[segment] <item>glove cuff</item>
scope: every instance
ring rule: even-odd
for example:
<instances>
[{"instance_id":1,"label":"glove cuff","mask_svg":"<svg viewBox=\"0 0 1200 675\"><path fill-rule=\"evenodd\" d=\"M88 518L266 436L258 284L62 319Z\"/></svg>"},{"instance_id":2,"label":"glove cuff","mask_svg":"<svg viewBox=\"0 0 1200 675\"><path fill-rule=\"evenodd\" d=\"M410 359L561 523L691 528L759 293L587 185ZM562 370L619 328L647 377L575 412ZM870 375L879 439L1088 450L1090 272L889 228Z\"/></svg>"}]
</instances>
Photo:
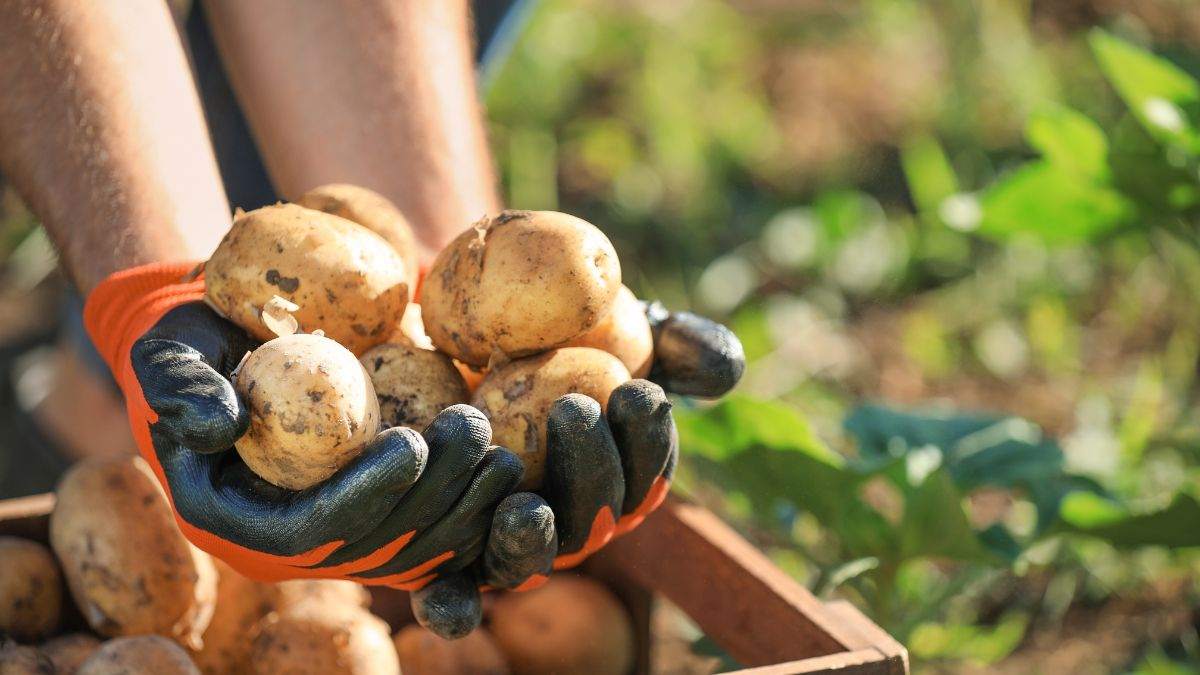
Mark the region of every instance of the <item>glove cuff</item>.
<instances>
[{"instance_id":1,"label":"glove cuff","mask_svg":"<svg viewBox=\"0 0 1200 675\"><path fill-rule=\"evenodd\" d=\"M196 267L196 263L153 263L116 272L97 285L86 300L83 313L84 325L95 346L123 388L133 343L171 309L181 304L202 299L204 295L204 280L200 277L189 280L188 276Z\"/></svg>"}]
</instances>

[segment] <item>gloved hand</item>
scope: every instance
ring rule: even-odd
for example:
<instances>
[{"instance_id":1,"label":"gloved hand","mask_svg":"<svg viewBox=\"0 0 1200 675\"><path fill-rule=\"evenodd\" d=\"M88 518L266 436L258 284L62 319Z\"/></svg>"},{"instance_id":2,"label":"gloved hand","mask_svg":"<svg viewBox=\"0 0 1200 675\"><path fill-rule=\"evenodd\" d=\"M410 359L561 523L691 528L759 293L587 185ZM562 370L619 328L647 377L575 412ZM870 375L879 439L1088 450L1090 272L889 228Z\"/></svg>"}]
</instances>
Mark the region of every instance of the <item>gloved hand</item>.
<instances>
[{"instance_id":1,"label":"gloved hand","mask_svg":"<svg viewBox=\"0 0 1200 675\"><path fill-rule=\"evenodd\" d=\"M745 358L741 344L729 328L690 313L670 313L659 302L644 305L654 336L654 359L649 380L634 379L616 388L608 400L606 415L597 401L576 393L560 397L551 408L547 422L546 474L540 491L554 514L559 553L552 566L556 570L575 566L616 536L636 528L665 499L678 457L678 440L667 393L716 398L731 390L744 372ZM528 588L545 580L540 574L527 581L507 572L497 560L512 554L505 538L492 536L485 553L486 581L496 587L513 587L515 581L523 581ZM534 527L509 526L511 532L535 531ZM515 512L507 517L520 518L524 512Z\"/></svg>"},{"instance_id":2,"label":"gloved hand","mask_svg":"<svg viewBox=\"0 0 1200 675\"><path fill-rule=\"evenodd\" d=\"M296 578L347 578L366 584L417 590L438 579L432 591L415 597L417 612L433 630L449 638L467 633L479 622L480 606L477 590L447 603L444 590L485 575L476 563L489 536L526 544L494 555L494 565L526 577L544 568L554 549L552 518L543 503L515 500L495 510L521 479L523 467L513 454L490 446L491 428L483 414L466 405L453 406L442 412L422 435L406 427L383 430L357 458L323 483L299 492L278 488L255 476L230 448L250 423L248 412L241 404L228 377L244 354L256 346L244 332L202 304L203 282L180 282L188 267L156 265L116 273L93 291L84 312L87 327L122 388L138 448L165 489L183 533L192 542L251 578L268 581Z\"/></svg>"}]
</instances>

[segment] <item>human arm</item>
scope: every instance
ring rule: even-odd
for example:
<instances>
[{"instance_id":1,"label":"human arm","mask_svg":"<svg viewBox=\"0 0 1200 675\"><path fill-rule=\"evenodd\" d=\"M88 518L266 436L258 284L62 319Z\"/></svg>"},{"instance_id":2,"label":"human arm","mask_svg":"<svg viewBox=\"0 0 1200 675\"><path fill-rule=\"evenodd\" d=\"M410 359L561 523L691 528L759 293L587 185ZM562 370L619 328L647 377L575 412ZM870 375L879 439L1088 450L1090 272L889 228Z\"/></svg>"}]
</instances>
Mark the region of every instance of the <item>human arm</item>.
<instances>
[{"instance_id":1,"label":"human arm","mask_svg":"<svg viewBox=\"0 0 1200 675\"><path fill-rule=\"evenodd\" d=\"M468 10L466 0L410 0L343 3L296 3L285 0L204 0L215 39L237 96L251 125L269 173L284 198L295 199L309 189L327 183L349 183L371 188L392 200L413 225L427 261L469 224L500 205L477 92L470 47Z\"/></svg>"},{"instance_id":2,"label":"human arm","mask_svg":"<svg viewBox=\"0 0 1200 675\"><path fill-rule=\"evenodd\" d=\"M230 214L183 49L165 3L80 3L67 0L14 0L0 4L0 129L0 168L39 218L59 250L64 268L85 295L112 272L148 263L206 259L230 224Z\"/></svg>"}]
</instances>

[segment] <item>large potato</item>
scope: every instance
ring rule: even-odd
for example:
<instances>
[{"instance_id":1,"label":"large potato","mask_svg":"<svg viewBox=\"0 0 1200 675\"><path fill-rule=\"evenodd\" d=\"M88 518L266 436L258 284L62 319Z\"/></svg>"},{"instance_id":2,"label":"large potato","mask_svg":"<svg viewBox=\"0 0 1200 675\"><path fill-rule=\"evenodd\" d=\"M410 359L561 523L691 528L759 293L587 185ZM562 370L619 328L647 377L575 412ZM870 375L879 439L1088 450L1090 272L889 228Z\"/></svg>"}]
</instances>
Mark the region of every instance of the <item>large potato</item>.
<instances>
[{"instance_id":1,"label":"large potato","mask_svg":"<svg viewBox=\"0 0 1200 675\"><path fill-rule=\"evenodd\" d=\"M495 352L517 358L561 345L594 327L610 309L622 280L619 261L609 240L595 227L579 218L554 212L506 211L473 225L439 253L422 285L421 300L427 333L440 350L469 365L486 366Z\"/></svg>"},{"instance_id":2,"label":"large potato","mask_svg":"<svg viewBox=\"0 0 1200 675\"><path fill-rule=\"evenodd\" d=\"M398 208L387 198L368 188L347 184L328 184L311 189L296 199L295 203L308 208L321 211L352 221L374 232L391 244L404 262L410 294L416 290L419 271L419 249L413 232L407 220Z\"/></svg>"},{"instance_id":3,"label":"large potato","mask_svg":"<svg viewBox=\"0 0 1200 675\"><path fill-rule=\"evenodd\" d=\"M470 398L465 383L450 358L442 353L399 342L390 342L373 347L360 358L374 386L379 402L383 427L405 426L422 432L440 411L452 405L465 402Z\"/></svg>"},{"instance_id":4,"label":"large potato","mask_svg":"<svg viewBox=\"0 0 1200 675\"><path fill-rule=\"evenodd\" d=\"M543 586L532 591L500 594L492 608L490 628L496 644L504 654L515 675L548 675L556 673L587 673L591 675L623 675L632 669L634 656L634 634L629 616L615 596L601 584L589 578L573 575L555 575Z\"/></svg>"},{"instance_id":5,"label":"large potato","mask_svg":"<svg viewBox=\"0 0 1200 675\"><path fill-rule=\"evenodd\" d=\"M394 640L403 675L508 675L510 671L504 657L486 630L478 629L457 640L447 640L418 625L413 624L405 627L395 635Z\"/></svg>"},{"instance_id":6,"label":"large potato","mask_svg":"<svg viewBox=\"0 0 1200 675\"><path fill-rule=\"evenodd\" d=\"M303 332L322 330L330 337L357 354L385 340L402 316L410 291L408 280L410 273L396 251L376 233L342 218L289 203L257 209L239 216L205 266L206 298L217 310L258 339L266 341L276 336L260 319L264 305L277 295L300 306L294 314Z\"/></svg>"},{"instance_id":7,"label":"large potato","mask_svg":"<svg viewBox=\"0 0 1200 675\"><path fill-rule=\"evenodd\" d=\"M493 442L510 450L522 460L526 471L519 489L534 490L540 487L544 475L547 433L546 420L551 407L558 398L569 393L579 393L593 398L606 410L609 397L616 387L630 379L629 372L617 358L606 352L589 348L569 347L510 362L495 368L483 379L471 402L489 418L493 431Z\"/></svg>"},{"instance_id":8,"label":"large potato","mask_svg":"<svg viewBox=\"0 0 1200 675\"><path fill-rule=\"evenodd\" d=\"M71 633L51 639L38 648L50 659L54 666L56 675L72 675L77 672L81 665L101 647L101 641L93 635L82 633Z\"/></svg>"},{"instance_id":9,"label":"large potato","mask_svg":"<svg viewBox=\"0 0 1200 675\"><path fill-rule=\"evenodd\" d=\"M157 635L142 635L114 639L106 642L78 668L77 675L201 675L199 671L188 655L178 644Z\"/></svg>"},{"instance_id":10,"label":"large potato","mask_svg":"<svg viewBox=\"0 0 1200 675\"><path fill-rule=\"evenodd\" d=\"M170 506L146 463L138 457L100 457L83 460L67 471L57 487L57 502L50 519L50 543L61 564L71 594L91 628L105 637L157 633L193 646L208 625L213 612L217 580L212 558L190 545L178 529Z\"/></svg>"},{"instance_id":11,"label":"large potato","mask_svg":"<svg viewBox=\"0 0 1200 675\"><path fill-rule=\"evenodd\" d=\"M653 334L648 320L640 302L627 287L622 285L609 313L592 329L569 342L567 346L589 347L603 350L619 358L634 378L643 378L649 373L653 359Z\"/></svg>"},{"instance_id":12,"label":"large potato","mask_svg":"<svg viewBox=\"0 0 1200 675\"><path fill-rule=\"evenodd\" d=\"M270 614L260 622L253 646L250 662L252 672L267 675L285 674L294 675L399 675L400 670L395 649L386 623L363 609L352 605L310 601L296 604Z\"/></svg>"},{"instance_id":13,"label":"large potato","mask_svg":"<svg viewBox=\"0 0 1200 675\"><path fill-rule=\"evenodd\" d=\"M323 481L355 457L378 434L380 417L378 402L369 377L353 354L329 338L310 334L296 334L271 340L252 352L243 364L236 378L236 389L250 409L251 422L248 430L235 444L235 448L251 470L269 482L288 489L302 489Z\"/></svg>"},{"instance_id":14,"label":"large potato","mask_svg":"<svg viewBox=\"0 0 1200 675\"><path fill-rule=\"evenodd\" d=\"M0 536L0 633L22 640L32 640L50 635L58 627L62 606L62 579L58 564L48 548L37 542L16 537Z\"/></svg>"}]
</instances>

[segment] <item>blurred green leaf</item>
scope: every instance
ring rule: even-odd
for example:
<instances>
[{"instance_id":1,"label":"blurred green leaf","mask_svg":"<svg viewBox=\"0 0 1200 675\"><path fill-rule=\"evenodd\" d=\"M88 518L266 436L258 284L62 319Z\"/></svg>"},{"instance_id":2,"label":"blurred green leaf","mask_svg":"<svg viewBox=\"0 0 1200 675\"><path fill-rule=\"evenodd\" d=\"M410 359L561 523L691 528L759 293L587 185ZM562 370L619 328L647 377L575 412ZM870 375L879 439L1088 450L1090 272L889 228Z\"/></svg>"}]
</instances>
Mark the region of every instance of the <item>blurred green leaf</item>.
<instances>
[{"instance_id":1,"label":"blurred green leaf","mask_svg":"<svg viewBox=\"0 0 1200 675\"><path fill-rule=\"evenodd\" d=\"M1132 207L1119 192L1111 188L1082 179L1076 174L1057 165L1043 161L1026 164L987 189L982 200L983 216L979 232L998 239L1007 239L1016 234L1027 233L1035 235L1047 243L1070 243L1089 239L1111 231L1128 219L1132 213Z\"/></svg>"},{"instance_id":2,"label":"blurred green leaf","mask_svg":"<svg viewBox=\"0 0 1200 675\"><path fill-rule=\"evenodd\" d=\"M962 495L947 472L937 471L930 475L907 496L903 517L900 525L901 537L901 559L927 556L962 561L983 562L992 561L993 557L972 529L962 506Z\"/></svg>"},{"instance_id":3,"label":"blurred green leaf","mask_svg":"<svg viewBox=\"0 0 1200 675\"><path fill-rule=\"evenodd\" d=\"M1200 501L1190 494L1179 493L1165 509L1144 513L1131 513L1119 504L1088 493L1073 493L1064 500L1061 511L1065 531L1099 538L1118 548L1126 549L1147 546L1162 546L1170 548L1200 547Z\"/></svg>"},{"instance_id":4,"label":"blurred green leaf","mask_svg":"<svg viewBox=\"0 0 1200 675\"><path fill-rule=\"evenodd\" d=\"M943 201L959 191L958 180L951 165L938 141L930 136L919 136L908 140L901 148L901 163L910 193L919 211L936 215Z\"/></svg>"},{"instance_id":5,"label":"blurred green leaf","mask_svg":"<svg viewBox=\"0 0 1200 675\"><path fill-rule=\"evenodd\" d=\"M675 417L681 440L692 450L701 452L710 458L720 460L730 458L751 447L764 447L798 453L832 468L840 468L845 460L817 439L806 420L794 409L780 402L756 399L748 396L735 394L727 397L717 404L704 410L678 409Z\"/></svg>"},{"instance_id":6,"label":"blurred green leaf","mask_svg":"<svg viewBox=\"0 0 1200 675\"><path fill-rule=\"evenodd\" d=\"M1026 126L1026 135L1030 144L1039 151L1048 162L1079 176L1096 181L1104 181L1108 175L1107 157L1108 145L1105 135L1098 125L1085 115L1066 107L1056 105L1043 107L1032 115Z\"/></svg>"},{"instance_id":7,"label":"blurred green leaf","mask_svg":"<svg viewBox=\"0 0 1200 675\"><path fill-rule=\"evenodd\" d=\"M1161 139L1173 141L1194 153L1200 153L1200 85L1184 71L1168 61L1096 28L1090 33L1089 42L1103 72L1133 113L1150 133Z\"/></svg>"},{"instance_id":8,"label":"blurred green leaf","mask_svg":"<svg viewBox=\"0 0 1200 675\"><path fill-rule=\"evenodd\" d=\"M924 659L945 658L967 659L974 662L985 664L995 663L1012 653L1021 642L1029 622L1028 615L1016 611L1005 614L994 626L983 626L964 624L922 624L915 629L909 639L908 645L915 657Z\"/></svg>"}]
</instances>

